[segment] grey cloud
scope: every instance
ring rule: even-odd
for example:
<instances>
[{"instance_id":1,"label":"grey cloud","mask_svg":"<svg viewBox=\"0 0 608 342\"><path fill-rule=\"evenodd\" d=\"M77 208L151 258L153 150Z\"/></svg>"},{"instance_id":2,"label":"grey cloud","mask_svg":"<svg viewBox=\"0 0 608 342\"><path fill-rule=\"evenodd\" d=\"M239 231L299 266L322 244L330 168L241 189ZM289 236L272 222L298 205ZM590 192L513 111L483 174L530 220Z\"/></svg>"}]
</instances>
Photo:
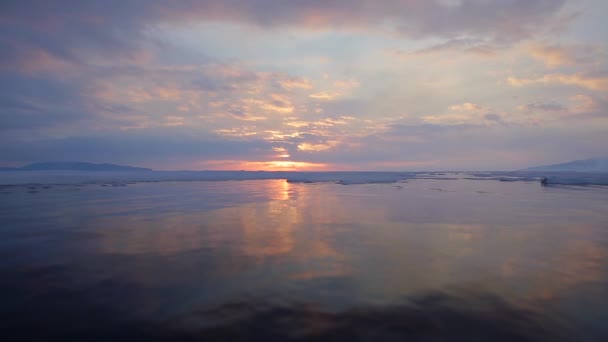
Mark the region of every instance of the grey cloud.
<instances>
[{"instance_id":1,"label":"grey cloud","mask_svg":"<svg viewBox=\"0 0 608 342\"><path fill-rule=\"evenodd\" d=\"M486 120L498 122L502 121L502 117L499 115L491 113L488 113L484 115L484 117Z\"/></svg>"},{"instance_id":2,"label":"grey cloud","mask_svg":"<svg viewBox=\"0 0 608 342\"><path fill-rule=\"evenodd\" d=\"M515 0L493 1L463 0L459 6L444 6L435 1L421 0L319 0L297 1L257 0L235 0L229 1L199 0L166 1L160 0L117 0L93 1L57 0L52 2L41 0L23 0L19 1L3 1L0 7L0 51L8 51L1 55L4 64L17 64L32 51L43 51L57 58L74 62L82 62L91 57L102 58L106 57L134 59L146 38L145 32L158 24L206 21L228 21L270 28L278 26L304 27L315 30L330 28L347 30L358 29L381 30L388 24L409 37L428 37L486 39L503 42L515 41L533 35L554 20L566 0Z\"/></svg>"},{"instance_id":3,"label":"grey cloud","mask_svg":"<svg viewBox=\"0 0 608 342\"><path fill-rule=\"evenodd\" d=\"M296 151L291 155L304 161L317 162L346 163L368 163L415 159L429 159L458 151L462 138L471 134L478 132L477 126L461 125L448 126L427 124L421 125L408 125L395 123L388 125L385 131L360 137L349 137L335 148L311 154ZM316 136L305 137L306 142L315 142ZM357 146L366 146L363 148L351 148L352 145ZM411 142L420 139L421 143ZM449 141L458 142L457 144L448 143Z\"/></svg>"},{"instance_id":4,"label":"grey cloud","mask_svg":"<svg viewBox=\"0 0 608 342\"><path fill-rule=\"evenodd\" d=\"M259 80L260 78L255 72L247 70L239 69L237 74L228 75L219 73L213 71L214 65L210 64L205 70L201 72L201 76L192 81L192 85L196 88L206 91L230 91L238 89L239 86L243 84L248 84ZM223 66L221 65L217 65L218 68Z\"/></svg>"},{"instance_id":5,"label":"grey cloud","mask_svg":"<svg viewBox=\"0 0 608 342\"><path fill-rule=\"evenodd\" d=\"M565 109L561 104L553 103L530 103L525 106L527 110L532 110L551 111L561 111Z\"/></svg>"},{"instance_id":6,"label":"grey cloud","mask_svg":"<svg viewBox=\"0 0 608 342\"><path fill-rule=\"evenodd\" d=\"M124 122L123 114L139 114L125 102L113 102L114 99L100 98L99 94L109 91L117 93L126 85L143 86L142 91L149 91L152 98L159 98L154 92L157 87L183 92L220 92L227 99L243 86L249 85L258 80L259 76L254 72L238 69L235 74L218 72L218 69L232 67L221 63L209 63L197 65L179 66L174 68L170 66L146 66L126 65L77 67L61 75L42 73L20 73L16 71L0 72L0 131L52 129L68 124L83 129L91 129L94 123L109 124L116 128ZM139 115L151 116L155 113L140 111ZM171 113L160 113L164 116ZM85 121L89 126L82 125Z\"/></svg>"},{"instance_id":7,"label":"grey cloud","mask_svg":"<svg viewBox=\"0 0 608 342\"><path fill-rule=\"evenodd\" d=\"M472 0L468 1L462 1L460 6L449 7L441 9L434 8L429 11L427 7L424 15L414 18L409 22L405 23L402 29L405 33L412 32L421 36L432 35L452 38L465 37L489 37L498 42L506 42L526 38L533 35L545 25L550 22L550 18L558 12L564 4L566 0L545 0L529 1L523 0L483 1Z\"/></svg>"},{"instance_id":8,"label":"grey cloud","mask_svg":"<svg viewBox=\"0 0 608 342\"><path fill-rule=\"evenodd\" d=\"M209 78L200 78L191 82L193 87L203 91L217 92L222 91L231 91L236 89L235 84L229 84L221 83L216 80Z\"/></svg>"},{"instance_id":9,"label":"grey cloud","mask_svg":"<svg viewBox=\"0 0 608 342\"><path fill-rule=\"evenodd\" d=\"M108 0L104 1L78 0L32 0L0 2L0 68L3 78L13 78L13 82L0 82L0 89L13 103L5 102L0 111L3 128L32 125L42 126L48 123L77 119L78 113L84 118L92 116L91 110L100 105L85 93L92 80L106 79L114 75L141 77L175 77L176 73L186 74L192 71L166 70L145 70L130 62L146 54L146 43L150 43L149 30L163 23L184 23L202 21L228 21L265 27L286 26L316 29L335 28L339 29L364 28L373 30L389 23L405 28L408 35L450 37L463 35L487 39L487 32L494 38L506 35L503 40L514 39L521 36L521 27L528 28L551 19L562 6L562 0L542 0L489 2L466 0L458 7L446 7L432 1L360 0L302 1L250 0L216 1ZM246 72L228 77L205 73L198 78L188 75L189 85L181 86L206 91L232 91L241 84L255 81L258 75ZM62 71L54 70L55 74L38 73L37 79L31 76L31 68L49 63L49 58L69 63L72 78L66 78ZM336 108L328 108L331 114L356 115L363 110L359 107L336 103ZM116 104L104 104L112 112L130 109ZM312 17L323 18L318 24L310 25ZM28 71L16 77L15 70ZM514 31L506 29L510 25L520 28ZM479 38L465 38L473 41Z\"/></svg>"},{"instance_id":10,"label":"grey cloud","mask_svg":"<svg viewBox=\"0 0 608 342\"><path fill-rule=\"evenodd\" d=\"M452 51L470 53L478 55L493 55L508 46L503 43L499 43L495 42L490 39L481 39L459 38L454 39L450 39L444 42L425 48L408 52L399 50L395 51L395 55L402 57L415 56L424 56L431 55L448 51Z\"/></svg>"},{"instance_id":11,"label":"grey cloud","mask_svg":"<svg viewBox=\"0 0 608 342\"><path fill-rule=\"evenodd\" d=\"M81 95L81 89L84 85L47 78L35 77L13 73L0 73L0 119L0 132L12 129L21 129L45 127L51 127L62 124L85 120L91 117L87 102Z\"/></svg>"},{"instance_id":12,"label":"grey cloud","mask_svg":"<svg viewBox=\"0 0 608 342\"><path fill-rule=\"evenodd\" d=\"M138 43L144 23L145 2L137 1L82 1L62 0L50 2L42 0L20 1L3 1L0 7L0 18L1 28L0 41L4 48L11 49L14 58L21 58L29 52L39 50L44 51L57 58L73 62L82 62L83 58L92 56L99 57L117 56L121 54L128 58L133 56L133 47Z\"/></svg>"},{"instance_id":13,"label":"grey cloud","mask_svg":"<svg viewBox=\"0 0 608 342\"><path fill-rule=\"evenodd\" d=\"M324 162L347 165L354 169L359 168L369 169L370 165L403 161L423 162L440 161L434 166L423 166L418 169L491 170L512 170L522 168L542 160L561 159L567 160L579 158L582 150L591 155L605 155L602 143L605 139L605 133L601 129L593 130L585 129L586 139L580 139L581 131L570 128L558 128L539 130L533 127L515 127L495 126L480 130L476 126L464 125L445 126L437 125L416 125L394 124L389 126L387 131L362 137L352 137L332 149L313 154L299 153L290 153L299 160L313 162ZM389 167L395 170L408 170L402 167ZM517 156L518 160L512 160L508 156ZM365 148L351 148L353 144ZM501 154L507 157L497 159ZM378 169L388 169L385 165Z\"/></svg>"},{"instance_id":14,"label":"grey cloud","mask_svg":"<svg viewBox=\"0 0 608 342\"><path fill-rule=\"evenodd\" d=\"M216 136L190 136L177 129L164 131L164 134L139 133L130 131L102 136L78 136L56 139L41 139L33 141L25 141L20 143L0 144L0 160L24 163L39 161L66 161L117 162L129 164L142 163L151 165L160 163L164 160L201 161L217 159L245 159L263 157L272 149L268 142L261 140L226 140Z\"/></svg>"}]
</instances>

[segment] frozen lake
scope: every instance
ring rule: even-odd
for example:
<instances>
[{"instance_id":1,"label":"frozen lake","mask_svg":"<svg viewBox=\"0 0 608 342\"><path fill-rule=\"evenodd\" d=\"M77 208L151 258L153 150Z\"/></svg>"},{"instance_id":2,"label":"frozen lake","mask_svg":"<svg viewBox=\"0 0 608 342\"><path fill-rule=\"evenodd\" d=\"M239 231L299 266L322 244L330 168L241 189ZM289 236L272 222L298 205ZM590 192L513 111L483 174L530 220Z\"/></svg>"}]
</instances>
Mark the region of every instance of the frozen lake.
<instances>
[{"instance_id":1,"label":"frozen lake","mask_svg":"<svg viewBox=\"0 0 608 342\"><path fill-rule=\"evenodd\" d=\"M68 182L29 185L15 180L0 189L0 316L3 328L0 334L14 338L148 339L169 340L177 338L232 340L374 340L384 339L488 341L537 340L603 341L608 337L608 186L542 186L536 181L477 180L433 175L396 183L343 185L331 183L306 183L276 179L129 183Z\"/></svg>"}]
</instances>

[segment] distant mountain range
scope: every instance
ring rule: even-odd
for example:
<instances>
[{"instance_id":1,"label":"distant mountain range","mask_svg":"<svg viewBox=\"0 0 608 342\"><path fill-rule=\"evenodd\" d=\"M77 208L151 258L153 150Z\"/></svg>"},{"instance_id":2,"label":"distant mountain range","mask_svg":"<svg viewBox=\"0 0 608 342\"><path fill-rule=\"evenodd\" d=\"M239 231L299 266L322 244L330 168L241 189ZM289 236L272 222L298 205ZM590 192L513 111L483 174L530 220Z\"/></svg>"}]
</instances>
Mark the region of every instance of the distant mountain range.
<instances>
[{"instance_id":1,"label":"distant mountain range","mask_svg":"<svg viewBox=\"0 0 608 342\"><path fill-rule=\"evenodd\" d=\"M558 164L540 166L527 168L520 171L567 171L590 172L596 171L603 172L608 172L608 158L604 158L600 159L591 159L579 160Z\"/></svg>"},{"instance_id":2,"label":"distant mountain range","mask_svg":"<svg viewBox=\"0 0 608 342\"><path fill-rule=\"evenodd\" d=\"M129 171L152 171L151 169L138 167L126 166L105 163L103 164L99 164L83 162L44 162L40 163L29 164L18 168L0 168L0 171L33 171L56 170L86 171L122 171L120 172Z\"/></svg>"}]
</instances>

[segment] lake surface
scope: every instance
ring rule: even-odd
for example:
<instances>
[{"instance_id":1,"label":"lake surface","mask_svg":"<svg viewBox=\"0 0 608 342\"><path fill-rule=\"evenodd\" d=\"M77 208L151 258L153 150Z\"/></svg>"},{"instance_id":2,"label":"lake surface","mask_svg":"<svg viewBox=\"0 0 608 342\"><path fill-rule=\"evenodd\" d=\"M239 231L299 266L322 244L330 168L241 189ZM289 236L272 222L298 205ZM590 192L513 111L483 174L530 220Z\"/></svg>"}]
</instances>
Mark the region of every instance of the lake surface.
<instances>
[{"instance_id":1,"label":"lake surface","mask_svg":"<svg viewBox=\"0 0 608 342\"><path fill-rule=\"evenodd\" d=\"M0 337L4 341L16 339L153 340L370 340L555 341L608 341L608 187L542 186L534 182L501 182L493 180L419 179L392 184L343 185L328 183L308 184L268 180L137 183L119 187L106 184L26 186L13 186L0 188Z\"/></svg>"}]
</instances>

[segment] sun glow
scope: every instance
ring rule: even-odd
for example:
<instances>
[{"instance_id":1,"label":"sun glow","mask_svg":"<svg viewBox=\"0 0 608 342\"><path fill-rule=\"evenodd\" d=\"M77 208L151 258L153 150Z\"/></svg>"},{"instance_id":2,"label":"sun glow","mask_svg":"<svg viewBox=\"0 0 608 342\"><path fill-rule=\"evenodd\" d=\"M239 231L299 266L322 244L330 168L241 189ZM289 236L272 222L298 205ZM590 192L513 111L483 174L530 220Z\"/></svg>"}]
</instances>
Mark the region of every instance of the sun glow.
<instances>
[{"instance_id":1,"label":"sun glow","mask_svg":"<svg viewBox=\"0 0 608 342\"><path fill-rule=\"evenodd\" d=\"M207 160L209 161L199 162L185 167L186 169L201 170L210 170L227 171L232 170L237 171L241 170L246 171L327 171L336 167L323 163L316 163L282 160L260 161L225 160Z\"/></svg>"},{"instance_id":2,"label":"sun glow","mask_svg":"<svg viewBox=\"0 0 608 342\"><path fill-rule=\"evenodd\" d=\"M266 161L262 162L243 162L243 169L250 170L277 171L322 171L327 170L327 164L317 163L302 162L292 161Z\"/></svg>"},{"instance_id":3,"label":"sun glow","mask_svg":"<svg viewBox=\"0 0 608 342\"><path fill-rule=\"evenodd\" d=\"M290 156L287 149L283 147L277 147L273 148L273 152L274 151L278 153L280 153L275 157L280 158L289 158Z\"/></svg>"}]
</instances>

